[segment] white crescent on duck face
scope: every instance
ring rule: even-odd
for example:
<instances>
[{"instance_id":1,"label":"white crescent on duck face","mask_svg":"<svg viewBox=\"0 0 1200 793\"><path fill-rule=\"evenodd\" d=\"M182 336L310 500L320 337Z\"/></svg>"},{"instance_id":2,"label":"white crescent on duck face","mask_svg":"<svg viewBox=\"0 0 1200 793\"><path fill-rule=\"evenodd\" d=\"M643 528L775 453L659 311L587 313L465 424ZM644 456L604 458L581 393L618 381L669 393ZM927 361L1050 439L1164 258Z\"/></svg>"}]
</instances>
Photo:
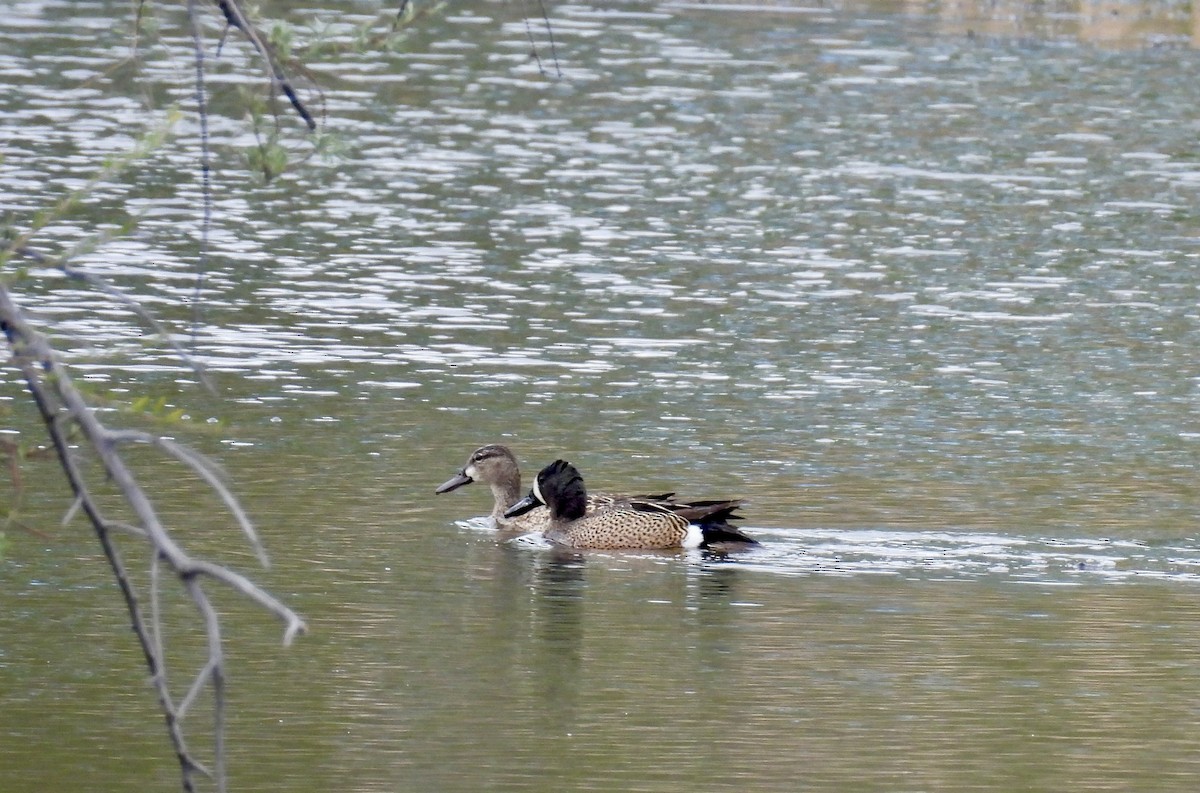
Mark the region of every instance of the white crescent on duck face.
<instances>
[{"instance_id":1,"label":"white crescent on duck face","mask_svg":"<svg viewBox=\"0 0 1200 793\"><path fill-rule=\"evenodd\" d=\"M542 496L540 488L540 477L536 477L533 484L532 493L538 502L545 506L547 503L544 497Z\"/></svg>"}]
</instances>

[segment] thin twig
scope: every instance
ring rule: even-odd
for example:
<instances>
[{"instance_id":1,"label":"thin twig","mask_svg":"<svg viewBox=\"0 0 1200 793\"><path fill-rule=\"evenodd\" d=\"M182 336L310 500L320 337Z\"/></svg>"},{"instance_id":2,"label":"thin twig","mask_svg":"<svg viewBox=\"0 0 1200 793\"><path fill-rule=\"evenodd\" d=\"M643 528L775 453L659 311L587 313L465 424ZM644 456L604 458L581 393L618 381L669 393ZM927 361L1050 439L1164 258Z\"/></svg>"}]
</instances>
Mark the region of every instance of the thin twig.
<instances>
[{"instance_id":1,"label":"thin twig","mask_svg":"<svg viewBox=\"0 0 1200 793\"><path fill-rule=\"evenodd\" d=\"M132 311L155 332L192 371L203 386L211 393L216 392L201 362L181 346L170 332L141 304L101 277L83 270L76 265L70 264L64 259L56 262L63 273L73 279L81 281L113 298ZM49 258L42 256L44 262Z\"/></svg>"},{"instance_id":2,"label":"thin twig","mask_svg":"<svg viewBox=\"0 0 1200 793\"><path fill-rule=\"evenodd\" d=\"M551 58L555 68L556 78L561 79L562 73L559 63L551 25L544 0L537 0L537 5L547 33L551 52ZM543 77L548 76L544 68L533 33L533 28L527 15L524 20L526 32L531 48L530 54L537 65L539 72Z\"/></svg>"},{"instance_id":3,"label":"thin twig","mask_svg":"<svg viewBox=\"0 0 1200 793\"><path fill-rule=\"evenodd\" d=\"M200 242L193 293L193 304L191 341L193 350L197 347L199 330L202 320L202 295L208 268L213 204L210 141L208 125L207 92L205 78L205 65L204 44L200 28L200 18L196 8L196 0L188 0L188 16L194 51L197 113L199 125L202 205L202 216Z\"/></svg>"},{"instance_id":4,"label":"thin twig","mask_svg":"<svg viewBox=\"0 0 1200 793\"><path fill-rule=\"evenodd\" d=\"M551 58L554 64L557 79L561 79L563 75L561 70L554 38L552 25L550 21L548 11L544 0L537 0L538 5L546 31L548 40L550 46Z\"/></svg>"},{"instance_id":5,"label":"thin twig","mask_svg":"<svg viewBox=\"0 0 1200 793\"><path fill-rule=\"evenodd\" d=\"M100 276L88 272L69 262L70 254L61 257L55 257L44 254L26 245L13 248L13 253L43 265L56 268L69 278L83 282L113 298L130 310L153 330L192 371L203 386L211 393L216 392L203 366L198 359L186 351L157 319L139 302L132 298Z\"/></svg>"},{"instance_id":6,"label":"thin twig","mask_svg":"<svg viewBox=\"0 0 1200 793\"><path fill-rule=\"evenodd\" d=\"M302 118L310 131L316 131L317 123L295 91L288 78L283 65L273 48L247 18L243 10L240 0L216 0L216 4L221 11L227 23L241 32L263 60L273 86L277 87L289 100L297 114ZM189 0L189 7L196 1Z\"/></svg>"},{"instance_id":7,"label":"thin twig","mask_svg":"<svg viewBox=\"0 0 1200 793\"><path fill-rule=\"evenodd\" d=\"M410 0L402 0L399 6L393 25L393 31L397 30L403 22L406 13L409 7Z\"/></svg>"},{"instance_id":8,"label":"thin twig","mask_svg":"<svg viewBox=\"0 0 1200 793\"><path fill-rule=\"evenodd\" d=\"M142 443L155 446L186 465L199 475L222 500L250 542L264 568L270 566L269 559L252 523L236 498L224 483L220 470L212 461L191 449L166 438L149 433L136 430L107 431L105 438L110 443Z\"/></svg>"}]
</instances>

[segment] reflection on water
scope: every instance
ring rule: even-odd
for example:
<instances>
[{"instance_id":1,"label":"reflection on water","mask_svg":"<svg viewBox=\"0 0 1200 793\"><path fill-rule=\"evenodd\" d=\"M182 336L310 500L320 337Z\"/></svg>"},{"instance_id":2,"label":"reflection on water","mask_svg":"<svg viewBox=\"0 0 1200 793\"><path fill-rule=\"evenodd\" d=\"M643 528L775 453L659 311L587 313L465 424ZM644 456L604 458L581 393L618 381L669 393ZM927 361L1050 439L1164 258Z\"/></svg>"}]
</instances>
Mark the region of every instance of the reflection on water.
<instances>
[{"instance_id":1,"label":"reflection on water","mask_svg":"<svg viewBox=\"0 0 1200 793\"><path fill-rule=\"evenodd\" d=\"M942 785L989 790L1047 786L1127 788L1194 772L1191 729L1196 675L1187 659L1200 642L1190 579L1108 578L1102 560L1138 556L1139 551L978 536L907 538L884 532L769 537L765 549L731 561L637 553L599 553L568 560L538 551L493 544L474 532L459 535L470 561L452 577L461 594L438 636L455 644L455 664L426 647L384 645L382 663L399 667L390 679L407 681L384 728L374 716L339 710L353 739L340 748L359 789L467 789L482 784L507 789L566 786L589 790L673 790L684 780L717 789L888 788L901 776L915 789ZM985 571L964 560L958 572L902 561L970 545L980 563L1062 563L1039 580L1033 573ZM846 561L783 576L772 556L789 543L830 560L835 553ZM855 554L876 553L888 575L872 574ZM380 697L380 680L361 679L364 698ZM410 749L401 762L380 757L398 744ZM395 636L417 621L397 610ZM1089 572L1071 572L1077 560L1093 566ZM344 687L360 684L350 669ZM1064 751L1036 751L1051 742Z\"/></svg>"},{"instance_id":2,"label":"reflection on water","mask_svg":"<svg viewBox=\"0 0 1200 793\"><path fill-rule=\"evenodd\" d=\"M239 790L600 790L1191 789L1196 773L1196 515L1198 289L1193 51L1182 6L833 5L698 3L561 4L550 9L563 79L547 80L529 59L530 35L546 57L545 33L514 4L469 1L413 32L398 55L345 55L324 64L330 127L347 137L344 160L311 163L251 192L235 156L219 161L216 229L196 350L215 372L222 399L210 401L130 315L43 271L27 300L99 396L165 395L194 418L173 430L218 455L260 526L276 566L262 576L309 620L314 634L284 653L254 615L223 601L233 648L231 767ZM45 543L10 532L0 610L0 675L0 790L70 788L84 772L98 791L173 785L175 779L119 613L109 610L90 542L69 527ZM146 114L125 73L100 74L127 46L106 3L52 2L16 6L0 36L0 204L17 225L86 178L100 157L126 150ZM432 490L470 449L495 440L515 445L527 472L564 455L601 489L749 499L747 529L764 547L728 557L636 553L569 556L501 541L462 518L486 512L486 491L433 502ZM198 217L189 137L50 228L50 249L140 214L137 233L80 258L183 330L190 328ZM173 481L170 494L191 542L224 551L219 517ZM190 74L163 40L147 51L140 76L174 94ZM344 39L369 11L336 3L317 13ZM231 39L213 68L218 90L246 51ZM222 144L240 129L216 117L212 134ZM54 527L63 505L41 504Z\"/></svg>"}]
</instances>

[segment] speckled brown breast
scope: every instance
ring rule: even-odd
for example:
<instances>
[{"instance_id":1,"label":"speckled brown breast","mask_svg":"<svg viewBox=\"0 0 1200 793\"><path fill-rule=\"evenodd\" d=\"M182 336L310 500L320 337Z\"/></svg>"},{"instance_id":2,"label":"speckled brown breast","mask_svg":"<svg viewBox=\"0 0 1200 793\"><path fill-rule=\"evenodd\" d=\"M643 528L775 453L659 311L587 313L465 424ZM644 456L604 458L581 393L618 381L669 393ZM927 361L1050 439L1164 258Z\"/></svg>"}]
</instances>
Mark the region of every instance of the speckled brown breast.
<instances>
[{"instance_id":1,"label":"speckled brown breast","mask_svg":"<svg viewBox=\"0 0 1200 793\"><path fill-rule=\"evenodd\" d=\"M545 506L539 506L525 514L512 519L496 518L498 527L506 530L545 533L550 527L550 512ZM587 495L587 516L599 510L609 508L622 504L628 504L631 497L601 492ZM641 500L657 500L669 502L674 494L664 494L650 497L642 496L632 497ZM598 546L576 546L580 547L600 547Z\"/></svg>"},{"instance_id":2,"label":"speckled brown breast","mask_svg":"<svg viewBox=\"0 0 1200 793\"><path fill-rule=\"evenodd\" d=\"M564 527L550 530L546 535L553 541L573 548L605 550L628 549L655 549L679 547L686 536L689 523L686 519L672 513L640 511L618 505L611 505L591 512Z\"/></svg>"}]
</instances>

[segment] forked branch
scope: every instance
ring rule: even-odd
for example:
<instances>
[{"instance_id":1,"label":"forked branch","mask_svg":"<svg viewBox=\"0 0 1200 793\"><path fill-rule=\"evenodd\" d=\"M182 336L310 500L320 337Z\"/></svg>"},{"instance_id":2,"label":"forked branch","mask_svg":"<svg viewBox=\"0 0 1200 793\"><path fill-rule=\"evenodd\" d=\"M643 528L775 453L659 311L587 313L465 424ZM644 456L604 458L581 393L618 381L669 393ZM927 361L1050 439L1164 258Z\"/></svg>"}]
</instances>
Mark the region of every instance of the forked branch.
<instances>
[{"instance_id":1,"label":"forked branch","mask_svg":"<svg viewBox=\"0 0 1200 793\"><path fill-rule=\"evenodd\" d=\"M302 620L289 608L243 576L223 566L190 556L163 525L151 500L121 455L123 447L130 443L151 444L195 471L221 498L265 564L265 556L253 528L234 495L226 488L213 465L204 457L169 440L146 433L111 430L103 424L85 402L43 334L30 325L4 285L0 283L0 325L45 424L53 446L76 498L72 510L81 510L93 525L125 600L134 631L143 650L180 766L184 791L195 791L198 774L211 776L218 791L226 791L223 743L225 673L220 621L202 584L207 580L222 583L255 602L285 623L283 638L285 645L306 628ZM206 654L184 698L177 703L170 692L158 605L163 579L176 579L201 616L206 637ZM182 722L192 702L207 688L212 690L214 719L214 761L211 770L199 762L188 747ZM96 456L108 481L115 485L135 519L133 524L108 519L92 494L71 443L78 444ZM146 615L113 537L117 533L144 539L149 553L151 610ZM76 430L73 441L67 438L72 427Z\"/></svg>"}]
</instances>

